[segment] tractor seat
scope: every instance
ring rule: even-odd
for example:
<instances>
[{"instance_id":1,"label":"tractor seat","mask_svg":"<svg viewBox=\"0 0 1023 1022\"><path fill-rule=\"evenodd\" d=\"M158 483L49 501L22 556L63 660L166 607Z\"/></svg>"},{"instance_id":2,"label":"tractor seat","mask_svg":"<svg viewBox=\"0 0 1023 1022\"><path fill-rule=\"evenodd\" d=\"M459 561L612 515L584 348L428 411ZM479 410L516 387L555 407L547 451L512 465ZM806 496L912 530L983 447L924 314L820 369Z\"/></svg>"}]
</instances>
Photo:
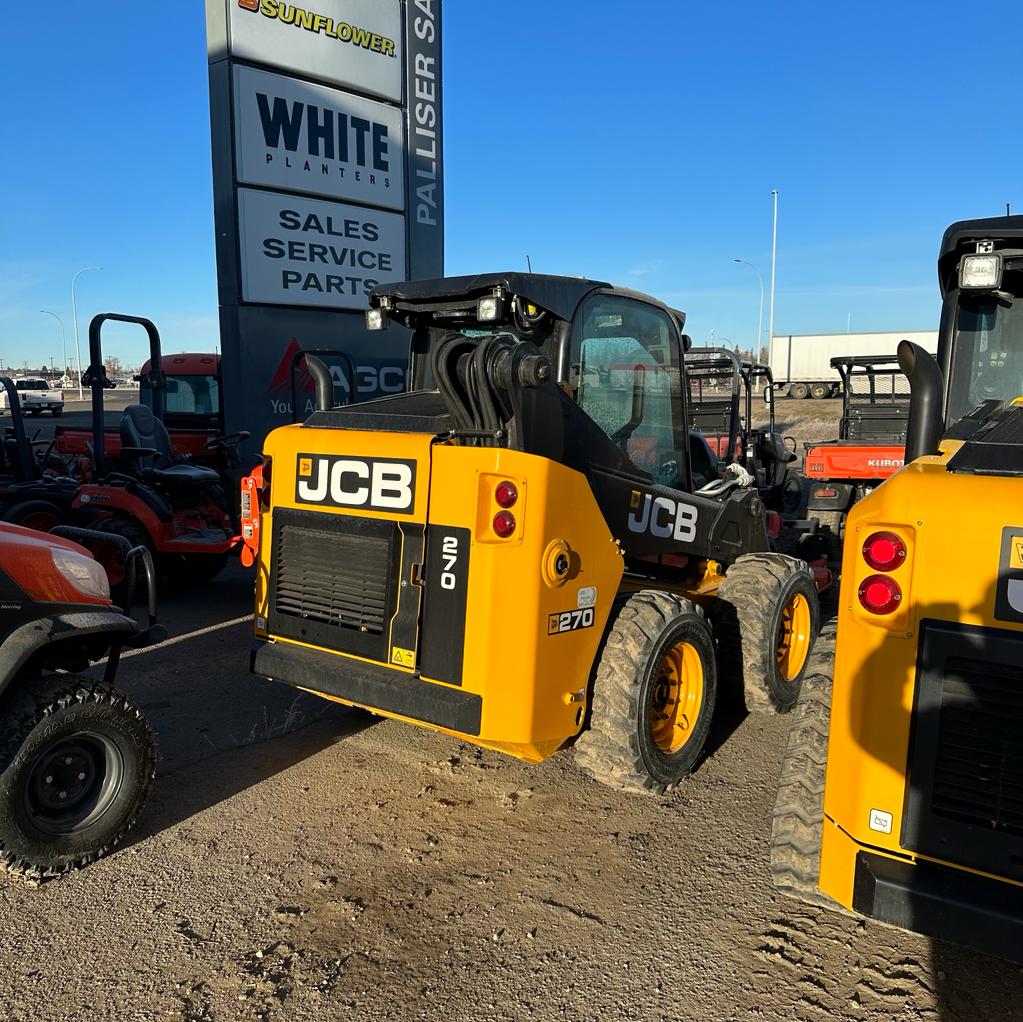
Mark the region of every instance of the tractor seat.
<instances>
[{"instance_id":1,"label":"tractor seat","mask_svg":"<svg viewBox=\"0 0 1023 1022\"><path fill-rule=\"evenodd\" d=\"M212 485L220 483L219 474L214 470L189 464L176 457L173 453L166 428L147 406L138 404L129 406L124 411L120 425L120 439L123 447L152 449L158 453L137 458L138 469L149 479L169 486L186 487Z\"/></svg>"},{"instance_id":2,"label":"tractor seat","mask_svg":"<svg viewBox=\"0 0 1023 1022\"><path fill-rule=\"evenodd\" d=\"M174 464L164 468L151 467L146 473L147 477L159 482L173 486L200 486L217 484L220 480L217 472L209 468L184 464Z\"/></svg>"}]
</instances>

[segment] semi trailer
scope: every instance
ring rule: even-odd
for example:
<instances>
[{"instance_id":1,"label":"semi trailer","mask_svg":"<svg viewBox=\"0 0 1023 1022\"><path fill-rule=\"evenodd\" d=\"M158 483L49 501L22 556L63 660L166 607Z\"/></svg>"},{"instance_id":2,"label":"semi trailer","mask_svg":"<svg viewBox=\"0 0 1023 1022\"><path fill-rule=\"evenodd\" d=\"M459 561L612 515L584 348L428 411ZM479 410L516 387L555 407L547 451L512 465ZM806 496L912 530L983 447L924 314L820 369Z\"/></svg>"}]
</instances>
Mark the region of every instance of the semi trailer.
<instances>
[{"instance_id":1,"label":"semi trailer","mask_svg":"<svg viewBox=\"0 0 1023 1022\"><path fill-rule=\"evenodd\" d=\"M780 395L798 399L812 398L821 399L837 396L842 393L842 382L838 372L831 366L831 360L837 356L854 355L858 356L893 355L900 341L905 339L917 344L930 354L937 352L938 332L932 331L899 331L798 335L775 335L769 353L769 363L774 379L774 386Z\"/></svg>"}]
</instances>

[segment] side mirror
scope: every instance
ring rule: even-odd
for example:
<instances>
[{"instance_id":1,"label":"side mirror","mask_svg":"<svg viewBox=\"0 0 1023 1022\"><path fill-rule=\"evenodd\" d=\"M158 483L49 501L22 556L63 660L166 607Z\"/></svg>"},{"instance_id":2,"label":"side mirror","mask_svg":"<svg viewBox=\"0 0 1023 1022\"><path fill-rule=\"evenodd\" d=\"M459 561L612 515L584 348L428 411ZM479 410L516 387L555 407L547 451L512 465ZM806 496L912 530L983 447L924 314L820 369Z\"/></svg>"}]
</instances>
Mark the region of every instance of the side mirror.
<instances>
[{"instance_id":1,"label":"side mirror","mask_svg":"<svg viewBox=\"0 0 1023 1022\"><path fill-rule=\"evenodd\" d=\"M692 339L690 335L683 333L681 337L683 349L684 352L689 352L692 347Z\"/></svg>"},{"instance_id":2,"label":"side mirror","mask_svg":"<svg viewBox=\"0 0 1023 1022\"><path fill-rule=\"evenodd\" d=\"M774 397L773 396L773 388L768 384L763 393L763 399L765 404L769 406L773 404Z\"/></svg>"}]
</instances>

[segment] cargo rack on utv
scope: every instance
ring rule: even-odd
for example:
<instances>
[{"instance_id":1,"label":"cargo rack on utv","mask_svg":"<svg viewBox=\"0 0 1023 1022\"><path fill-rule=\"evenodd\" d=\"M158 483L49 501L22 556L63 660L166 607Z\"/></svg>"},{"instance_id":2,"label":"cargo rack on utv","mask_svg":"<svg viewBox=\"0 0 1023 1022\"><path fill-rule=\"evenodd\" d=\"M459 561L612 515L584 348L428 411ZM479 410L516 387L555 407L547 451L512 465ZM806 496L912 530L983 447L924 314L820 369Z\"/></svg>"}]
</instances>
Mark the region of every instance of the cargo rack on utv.
<instances>
[{"instance_id":1,"label":"cargo rack on utv","mask_svg":"<svg viewBox=\"0 0 1023 1022\"><path fill-rule=\"evenodd\" d=\"M776 430L773 397L773 373L767 365L742 358L726 348L693 348L686 354L685 369L689 428L702 434L721 468L738 462L751 474L766 506L779 512L794 513L799 509L802 493L801 479L789 466L797 460L795 439L781 436ZM758 426L753 425L753 393L764 393L768 411L766 424Z\"/></svg>"},{"instance_id":2,"label":"cargo rack on utv","mask_svg":"<svg viewBox=\"0 0 1023 1022\"><path fill-rule=\"evenodd\" d=\"M903 466L910 401L909 384L895 355L872 355L868 356L836 356L830 363L842 379L843 408L837 439L810 443L805 446L804 473L811 482L808 501L808 513L819 519L822 533L829 537L829 559L837 560L840 553L845 517L851 507Z\"/></svg>"}]
</instances>

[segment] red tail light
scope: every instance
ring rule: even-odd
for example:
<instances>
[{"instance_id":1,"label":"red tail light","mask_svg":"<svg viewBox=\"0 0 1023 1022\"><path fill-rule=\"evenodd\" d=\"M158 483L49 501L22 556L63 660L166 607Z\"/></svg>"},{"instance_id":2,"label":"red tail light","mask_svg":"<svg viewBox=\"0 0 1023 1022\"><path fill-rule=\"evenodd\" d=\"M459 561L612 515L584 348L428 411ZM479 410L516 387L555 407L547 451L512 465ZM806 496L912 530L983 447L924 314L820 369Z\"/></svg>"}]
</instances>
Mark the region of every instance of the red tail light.
<instances>
[{"instance_id":1,"label":"red tail light","mask_svg":"<svg viewBox=\"0 0 1023 1022\"><path fill-rule=\"evenodd\" d=\"M510 481L503 481L496 486L495 495L495 500L499 506L506 509L514 506L518 499L518 491L516 485Z\"/></svg>"},{"instance_id":2,"label":"red tail light","mask_svg":"<svg viewBox=\"0 0 1023 1022\"><path fill-rule=\"evenodd\" d=\"M902 592L898 582L886 575L877 574L868 577L859 585L858 596L861 604L868 612L879 615L890 614L899 608L902 598Z\"/></svg>"},{"instance_id":3,"label":"red tail light","mask_svg":"<svg viewBox=\"0 0 1023 1022\"><path fill-rule=\"evenodd\" d=\"M514 515L506 510L498 512L494 517L493 522L493 530L500 538L508 538L514 533L516 526L516 521Z\"/></svg>"},{"instance_id":4,"label":"red tail light","mask_svg":"<svg viewBox=\"0 0 1023 1022\"><path fill-rule=\"evenodd\" d=\"M862 550L863 556L868 565L877 571L890 572L895 570L905 561L907 554L906 546L903 540L895 534L890 532L878 532L869 536L864 543Z\"/></svg>"}]
</instances>

